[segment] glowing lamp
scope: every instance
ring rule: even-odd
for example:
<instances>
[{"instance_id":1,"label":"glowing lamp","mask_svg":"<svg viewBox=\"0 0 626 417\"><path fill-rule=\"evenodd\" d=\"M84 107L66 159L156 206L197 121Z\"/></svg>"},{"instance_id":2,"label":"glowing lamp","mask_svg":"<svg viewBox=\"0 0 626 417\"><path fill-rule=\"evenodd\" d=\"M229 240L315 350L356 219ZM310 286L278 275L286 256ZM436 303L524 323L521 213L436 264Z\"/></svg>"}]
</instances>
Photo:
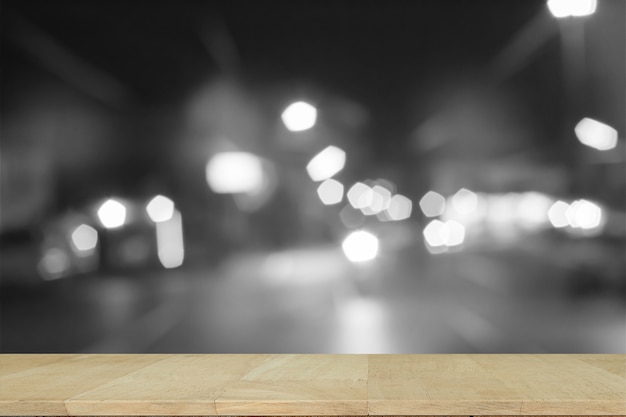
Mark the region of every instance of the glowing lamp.
<instances>
[{"instance_id":1,"label":"glowing lamp","mask_svg":"<svg viewBox=\"0 0 626 417\"><path fill-rule=\"evenodd\" d=\"M293 132L304 131L310 129L315 125L317 117L317 109L310 104L302 101L298 101L288 106L283 112L281 116L283 122L287 129Z\"/></svg>"},{"instance_id":2,"label":"glowing lamp","mask_svg":"<svg viewBox=\"0 0 626 417\"><path fill-rule=\"evenodd\" d=\"M109 199L101 205L97 212L98 217L102 225L106 228L111 229L118 228L124 225L126 220L126 214L127 210L124 204L114 199Z\"/></svg>"},{"instance_id":3,"label":"glowing lamp","mask_svg":"<svg viewBox=\"0 0 626 417\"><path fill-rule=\"evenodd\" d=\"M376 236L366 231L355 231L348 235L344 240L342 244L342 248L345 255L350 261L356 263L369 261L375 259L378 253L379 245L379 241Z\"/></svg>"},{"instance_id":4,"label":"glowing lamp","mask_svg":"<svg viewBox=\"0 0 626 417\"><path fill-rule=\"evenodd\" d=\"M252 154L244 152L222 152L214 155L207 164L206 169L206 179L211 189L216 193L224 194L253 193L259 190L263 185L264 172L261 159Z\"/></svg>"},{"instance_id":5,"label":"glowing lamp","mask_svg":"<svg viewBox=\"0 0 626 417\"><path fill-rule=\"evenodd\" d=\"M330 178L336 174L344 168L346 160L346 156L345 151L332 145L327 147L312 158L306 167L307 172L313 181L322 181Z\"/></svg>"}]
</instances>

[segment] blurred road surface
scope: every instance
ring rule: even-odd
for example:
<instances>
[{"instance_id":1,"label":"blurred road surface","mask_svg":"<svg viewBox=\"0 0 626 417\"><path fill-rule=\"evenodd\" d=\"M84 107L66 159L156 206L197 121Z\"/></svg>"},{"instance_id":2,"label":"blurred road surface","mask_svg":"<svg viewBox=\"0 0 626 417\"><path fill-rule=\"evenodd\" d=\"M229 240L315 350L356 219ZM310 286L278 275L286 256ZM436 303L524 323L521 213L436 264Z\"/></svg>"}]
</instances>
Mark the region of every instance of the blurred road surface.
<instances>
[{"instance_id":1,"label":"blurred road surface","mask_svg":"<svg viewBox=\"0 0 626 417\"><path fill-rule=\"evenodd\" d=\"M4 288L1 295L1 352L206 353L459 353L626 353L626 322L624 295L609 291L575 293L569 290L569 275L557 268L539 264L523 254L463 253L434 256L404 254L384 255L371 264L350 265L336 248L310 247L279 252L239 254L215 269L185 269L121 276L93 276L49 282L37 289Z\"/></svg>"}]
</instances>

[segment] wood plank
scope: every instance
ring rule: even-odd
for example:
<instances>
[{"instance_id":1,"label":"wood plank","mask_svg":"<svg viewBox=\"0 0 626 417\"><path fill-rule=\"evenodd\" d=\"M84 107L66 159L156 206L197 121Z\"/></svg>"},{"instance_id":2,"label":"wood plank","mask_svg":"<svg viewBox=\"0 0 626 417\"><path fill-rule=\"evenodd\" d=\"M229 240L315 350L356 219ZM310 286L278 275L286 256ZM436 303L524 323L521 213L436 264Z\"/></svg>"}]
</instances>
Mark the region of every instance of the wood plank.
<instances>
[{"instance_id":1,"label":"wood plank","mask_svg":"<svg viewBox=\"0 0 626 417\"><path fill-rule=\"evenodd\" d=\"M161 355L47 355L43 357L31 354L21 355L8 355L4 354L0 356L1 369L9 371L0 373L0 414L5 415L68 415L65 402L74 396L107 383L145 366L164 359ZM58 360L53 359L57 356Z\"/></svg>"},{"instance_id":2,"label":"wood plank","mask_svg":"<svg viewBox=\"0 0 626 417\"><path fill-rule=\"evenodd\" d=\"M9 355L0 355L0 415L283 415L355 415L626 415L626 355Z\"/></svg>"},{"instance_id":3,"label":"wood plank","mask_svg":"<svg viewBox=\"0 0 626 417\"><path fill-rule=\"evenodd\" d=\"M284 415L367 415L367 378L368 356L364 355L274 355L267 361L247 374L237 383L229 387L216 402L216 407L219 414L236 415L265 415L269 414Z\"/></svg>"},{"instance_id":4,"label":"wood plank","mask_svg":"<svg viewBox=\"0 0 626 417\"><path fill-rule=\"evenodd\" d=\"M24 371L28 371L34 368L72 358L75 355L43 354L17 355L12 354L0 355L0 376L4 375L8 377L10 375L14 376Z\"/></svg>"},{"instance_id":5,"label":"wood plank","mask_svg":"<svg viewBox=\"0 0 626 417\"><path fill-rule=\"evenodd\" d=\"M74 396L65 402L70 415L106 415L117 414L142 415L216 415L215 401L229 385L235 382L256 366L267 360L268 355L169 355L163 360L130 373L101 385L96 388Z\"/></svg>"},{"instance_id":6,"label":"wood plank","mask_svg":"<svg viewBox=\"0 0 626 417\"><path fill-rule=\"evenodd\" d=\"M626 373L626 360L616 360L614 355L576 355L575 358L591 365L596 366L606 371L614 374L619 377L623 377Z\"/></svg>"},{"instance_id":7,"label":"wood plank","mask_svg":"<svg viewBox=\"0 0 626 417\"><path fill-rule=\"evenodd\" d=\"M579 357L566 355L373 355L370 360L368 397L370 415L400 415L423 414L517 415L540 414L558 415L573 414L595 415L610 414L626 415L626 375L617 375L601 367L591 365ZM626 359L626 355L589 355L588 360L604 360L611 369L619 369Z\"/></svg>"}]
</instances>

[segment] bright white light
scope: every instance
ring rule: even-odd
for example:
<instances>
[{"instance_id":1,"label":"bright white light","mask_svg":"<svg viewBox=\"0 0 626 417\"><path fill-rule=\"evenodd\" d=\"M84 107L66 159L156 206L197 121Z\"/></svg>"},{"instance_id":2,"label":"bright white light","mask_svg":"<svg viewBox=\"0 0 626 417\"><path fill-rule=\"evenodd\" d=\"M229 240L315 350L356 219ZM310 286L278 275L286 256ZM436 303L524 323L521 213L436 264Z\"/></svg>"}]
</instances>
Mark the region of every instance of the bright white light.
<instances>
[{"instance_id":1,"label":"bright white light","mask_svg":"<svg viewBox=\"0 0 626 417\"><path fill-rule=\"evenodd\" d=\"M597 0L548 0L547 4L549 9L553 15L558 18L562 18L571 16L575 16L577 17L590 15L595 12L597 5Z\"/></svg>"},{"instance_id":2,"label":"bright white light","mask_svg":"<svg viewBox=\"0 0 626 417\"><path fill-rule=\"evenodd\" d=\"M553 200L545 195L537 192L526 192L519 199L517 209L517 215L522 225L529 227L536 227L549 223L548 213L553 203Z\"/></svg>"},{"instance_id":3,"label":"bright white light","mask_svg":"<svg viewBox=\"0 0 626 417\"><path fill-rule=\"evenodd\" d=\"M170 219L166 221L156 223L157 251L158 257L161 263L167 269L179 267L183 263L184 257L184 247L181 212L175 211Z\"/></svg>"},{"instance_id":4,"label":"bright white light","mask_svg":"<svg viewBox=\"0 0 626 417\"><path fill-rule=\"evenodd\" d=\"M571 15L576 17L587 16L592 14L596 11L597 5L597 0L577 0L575 1L570 1L572 5L571 8Z\"/></svg>"},{"instance_id":5,"label":"bright white light","mask_svg":"<svg viewBox=\"0 0 626 417\"><path fill-rule=\"evenodd\" d=\"M344 240L342 244L342 248L344 253L349 260L353 262L363 262L373 260L377 255L379 247L379 241L376 236L366 231L355 231L348 235Z\"/></svg>"},{"instance_id":6,"label":"bright white light","mask_svg":"<svg viewBox=\"0 0 626 417\"><path fill-rule=\"evenodd\" d=\"M79 252L79 254L84 254L82 253L93 251L97 245L98 239L98 232L94 228L90 226L85 224L81 224L72 232L71 237L72 242L74 246Z\"/></svg>"},{"instance_id":7,"label":"bright white light","mask_svg":"<svg viewBox=\"0 0 626 417\"><path fill-rule=\"evenodd\" d=\"M337 204L341 202L343 198L344 187L339 181L332 179L328 179L320 184L320 185L317 189L318 196L325 205L332 205Z\"/></svg>"},{"instance_id":8,"label":"bright white light","mask_svg":"<svg viewBox=\"0 0 626 417\"><path fill-rule=\"evenodd\" d=\"M309 103L299 101L288 106L283 112L281 117L287 129L294 132L307 130L311 128L315 125L317 117L317 109Z\"/></svg>"},{"instance_id":9,"label":"bright white light","mask_svg":"<svg viewBox=\"0 0 626 417\"><path fill-rule=\"evenodd\" d=\"M216 193L226 194L247 193L252 193L256 192L262 188L264 173L261 159L252 154L244 152L224 152L215 154L209 161L206 167L206 179L211 189Z\"/></svg>"},{"instance_id":10,"label":"bright white light","mask_svg":"<svg viewBox=\"0 0 626 417\"><path fill-rule=\"evenodd\" d=\"M548 211L548 218L553 227L558 228L562 228L568 226L569 224L568 218L566 214L569 208L569 204L563 201L556 201L550 208Z\"/></svg>"},{"instance_id":11,"label":"bright white light","mask_svg":"<svg viewBox=\"0 0 626 417\"><path fill-rule=\"evenodd\" d=\"M370 205L373 196L372 189L364 183L357 182L348 190L347 197L349 202L352 207L356 209L361 209Z\"/></svg>"},{"instance_id":12,"label":"bright white light","mask_svg":"<svg viewBox=\"0 0 626 417\"><path fill-rule=\"evenodd\" d=\"M471 225L479 223L488 220L489 208L489 204L492 198L483 194L479 194L469 190L463 189L446 199L445 208L444 213L440 216L443 221L451 219L459 221L467 227Z\"/></svg>"},{"instance_id":13,"label":"bright white light","mask_svg":"<svg viewBox=\"0 0 626 417\"><path fill-rule=\"evenodd\" d=\"M124 204L114 199L109 199L101 205L97 212L98 217L101 223L104 227L109 229L118 228L124 225L126 220L126 208Z\"/></svg>"},{"instance_id":14,"label":"bright white light","mask_svg":"<svg viewBox=\"0 0 626 417\"><path fill-rule=\"evenodd\" d=\"M446 246L451 247L460 245L464 242L465 238L465 227L460 223L454 220L448 220L444 225L447 230L444 234L448 236L445 242Z\"/></svg>"},{"instance_id":15,"label":"bright white light","mask_svg":"<svg viewBox=\"0 0 626 417\"><path fill-rule=\"evenodd\" d=\"M389 206L387 209L387 212L391 220L398 221L406 219L411 216L412 208L412 201L408 198L400 194L396 194L391 198Z\"/></svg>"},{"instance_id":16,"label":"bright white light","mask_svg":"<svg viewBox=\"0 0 626 417\"><path fill-rule=\"evenodd\" d=\"M367 201L368 203L361 207L361 211L366 215L372 215L379 214L389 206L391 199L391 192L385 188L379 185L375 185L363 198L363 202Z\"/></svg>"},{"instance_id":17,"label":"bright white light","mask_svg":"<svg viewBox=\"0 0 626 417\"><path fill-rule=\"evenodd\" d=\"M433 220L424 228L423 234L427 243L432 247L436 247L445 246L448 239L449 231L445 224L439 220Z\"/></svg>"},{"instance_id":18,"label":"bright white light","mask_svg":"<svg viewBox=\"0 0 626 417\"><path fill-rule=\"evenodd\" d=\"M151 200L146 206L146 211L151 220L156 223L166 221L172 217L174 213L174 204L172 200L168 198L161 195L158 195Z\"/></svg>"},{"instance_id":19,"label":"bright white light","mask_svg":"<svg viewBox=\"0 0 626 417\"><path fill-rule=\"evenodd\" d=\"M370 205L370 209L374 212L374 214L381 212L389 207L391 200L392 196L391 191L384 187L379 185L375 185L372 189L373 194L378 197Z\"/></svg>"},{"instance_id":20,"label":"bright white light","mask_svg":"<svg viewBox=\"0 0 626 417\"><path fill-rule=\"evenodd\" d=\"M419 202L420 207L422 211L426 217L434 217L439 216L444 213L445 207L445 198L440 194L433 191L428 191L422 198Z\"/></svg>"},{"instance_id":21,"label":"bright white light","mask_svg":"<svg viewBox=\"0 0 626 417\"><path fill-rule=\"evenodd\" d=\"M70 267L70 259L65 251L59 248L53 247L47 249L39 263L39 269L43 278L48 279L53 279L61 277Z\"/></svg>"},{"instance_id":22,"label":"bright white light","mask_svg":"<svg viewBox=\"0 0 626 417\"><path fill-rule=\"evenodd\" d=\"M346 159L345 151L335 146L329 146L313 157L307 165L306 170L313 181L322 181L332 177L344 168Z\"/></svg>"},{"instance_id":23,"label":"bright white light","mask_svg":"<svg viewBox=\"0 0 626 417\"><path fill-rule=\"evenodd\" d=\"M465 215L473 213L477 209L478 205L478 198L477 194L467 189L461 188L452 198L452 204L455 210L459 213Z\"/></svg>"},{"instance_id":24,"label":"bright white light","mask_svg":"<svg viewBox=\"0 0 626 417\"><path fill-rule=\"evenodd\" d=\"M602 151L612 149L616 147L618 139L618 133L614 128L598 121L588 118L584 118L575 126L575 133L580 142L588 146Z\"/></svg>"},{"instance_id":25,"label":"bright white light","mask_svg":"<svg viewBox=\"0 0 626 417\"><path fill-rule=\"evenodd\" d=\"M559 18L570 16L569 8L568 4L569 0L549 0L547 3L549 9L553 16Z\"/></svg>"},{"instance_id":26,"label":"bright white light","mask_svg":"<svg viewBox=\"0 0 626 417\"><path fill-rule=\"evenodd\" d=\"M423 232L426 241L429 246L433 248L444 247L452 247L460 245L465 241L465 227L460 223L454 220L447 220L445 223L439 220L432 220L425 228Z\"/></svg>"},{"instance_id":27,"label":"bright white light","mask_svg":"<svg viewBox=\"0 0 626 417\"><path fill-rule=\"evenodd\" d=\"M602 209L597 205L589 201L583 199L574 201L568 208L565 214L570 226L574 228L580 228L586 230L594 229L600 226L602 221Z\"/></svg>"}]
</instances>

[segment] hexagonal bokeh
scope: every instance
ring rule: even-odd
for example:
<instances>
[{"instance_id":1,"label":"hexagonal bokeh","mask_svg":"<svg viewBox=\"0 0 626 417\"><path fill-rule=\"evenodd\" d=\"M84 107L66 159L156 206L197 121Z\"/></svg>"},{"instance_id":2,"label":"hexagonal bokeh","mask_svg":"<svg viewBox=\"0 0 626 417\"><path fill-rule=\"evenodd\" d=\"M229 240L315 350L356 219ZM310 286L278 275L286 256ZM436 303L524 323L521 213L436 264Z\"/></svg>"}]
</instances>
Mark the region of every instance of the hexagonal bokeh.
<instances>
[{"instance_id":1,"label":"hexagonal bokeh","mask_svg":"<svg viewBox=\"0 0 626 417\"><path fill-rule=\"evenodd\" d=\"M452 196L452 204L454 208L458 213L463 214L469 214L473 212L477 209L478 205L478 198L477 194L470 190L463 188Z\"/></svg>"},{"instance_id":2,"label":"hexagonal bokeh","mask_svg":"<svg viewBox=\"0 0 626 417\"><path fill-rule=\"evenodd\" d=\"M72 232L71 237L72 242L74 246L78 251L85 252L93 250L97 246L98 238L98 232L94 228L90 226L85 224L81 224Z\"/></svg>"},{"instance_id":3,"label":"hexagonal bokeh","mask_svg":"<svg viewBox=\"0 0 626 417\"><path fill-rule=\"evenodd\" d=\"M317 189L318 196L325 205L332 205L337 204L341 202L343 198L344 187L339 181L332 179L328 179L320 184L320 185Z\"/></svg>"},{"instance_id":4,"label":"hexagonal bokeh","mask_svg":"<svg viewBox=\"0 0 626 417\"><path fill-rule=\"evenodd\" d=\"M402 220L406 219L410 217L412 212L412 203L410 199L400 194L397 194L392 197L387 211L390 219L396 221Z\"/></svg>"},{"instance_id":5,"label":"hexagonal bokeh","mask_svg":"<svg viewBox=\"0 0 626 417\"><path fill-rule=\"evenodd\" d=\"M171 219L174 213L175 206L172 200L162 195L158 195L151 200L146 207L146 211L152 221L157 222L162 222Z\"/></svg>"},{"instance_id":6,"label":"hexagonal bokeh","mask_svg":"<svg viewBox=\"0 0 626 417\"><path fill-rule=\"evenodd\" d=\"M118 201L113 199L109 199L101 205L97 212L98 217L100 221L105 228L116 228L120 227L125 224L126 218L126 208L124 204Z\"/></svg>"},{"instance_id":7,"label":"hexagonal bokeh","mask_svg":"<svg viewBox=\"0 0 626 417\"><path fill-rule=\"evenodd\" d=\"M447 236L447 229L446 224L439 220L433 220L424 228L423 234L427 243L432 247L446 246Z\"/></svg>"},{"instance_id":8,"label":"hexagonal bokeh","mask_svg":"<svg viewBox=\"0 0 626 417\"><path fill-rule=\"evenodd\" d=\"M434 217L442 215L445 209L445 199L442 195L438 193L433 191L428 191L422 198L419 202L419 206L426 217Z\"/></svg>"},{"instance_id":9,"label":"hexagonal bokeh","mask_svg":"<svg viewBox=\"0 0 626 417\"><path fill-rule=\"evenodd\" d=\"M356 209L360 209L369 205L371 201L372 197L372 189L367 185L361 182L357 182L349 189L347 193L347 197L352 207Z\"/></svg>"},{"instance_id":10,"label":"hexagonal bokeh","mask_svg":"<svg viewBox=\"0 0 626 417\"><path fill-rule=\"evenodd\" d=\"M548 212L548 217L553 227L558 228L562 228L568 226L568 219L566 214L569 207L568 203L559 200L552 204Z\"/></svg>"}]
</instances>

